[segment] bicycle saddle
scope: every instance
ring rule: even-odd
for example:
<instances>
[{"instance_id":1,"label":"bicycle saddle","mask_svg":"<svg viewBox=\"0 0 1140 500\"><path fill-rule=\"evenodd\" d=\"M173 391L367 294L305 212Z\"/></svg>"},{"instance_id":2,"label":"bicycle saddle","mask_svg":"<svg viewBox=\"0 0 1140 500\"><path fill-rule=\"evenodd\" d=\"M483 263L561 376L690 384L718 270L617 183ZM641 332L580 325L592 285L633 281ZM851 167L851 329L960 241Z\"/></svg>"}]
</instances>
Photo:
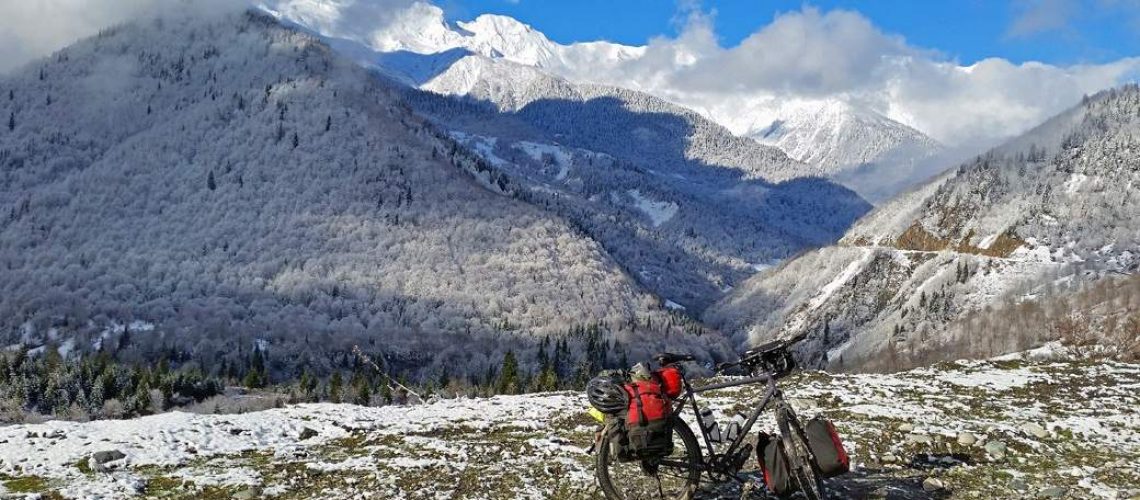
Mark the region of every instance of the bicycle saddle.
<instances>
[{"instance_id":1,"label":"bicycle saddle","mask_svg":"<svg viewBox=\"0 0 1140 500\"><path fill-rule=\"evenodd\" d=\"M654 356L654 360L661 366L665 366L680 362L691 361L695 361L696 358L690 354L685 354L671 353L665 352L667 353L660 353Z\"/></svg>"}]
</instances>

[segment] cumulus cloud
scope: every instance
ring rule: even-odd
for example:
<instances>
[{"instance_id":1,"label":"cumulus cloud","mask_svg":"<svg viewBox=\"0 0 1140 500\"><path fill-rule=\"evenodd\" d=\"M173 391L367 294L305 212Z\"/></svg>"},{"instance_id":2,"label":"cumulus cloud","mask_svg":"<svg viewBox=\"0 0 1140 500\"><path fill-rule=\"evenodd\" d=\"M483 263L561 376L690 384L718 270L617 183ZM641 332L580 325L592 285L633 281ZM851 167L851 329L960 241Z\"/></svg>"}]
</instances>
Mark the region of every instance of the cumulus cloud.
<instances>
[{"instance_id":1,"label":"cumulus cloud","mask_svg":"<svg viewBox=\"0 0 1140 500\"><path fill-rule=\"evenodd\" d=\"M146 15L182 13L186 12L201 13L243 8L247 4L238 0L7 0L0 3L0 73L9 71L34 59L45 56L75 41L96 34L99 30Z\"/></svg>"},{"instance_id":2,"label":"cumulus cloud","mask_svg":"<svg viewBox=\"0 0 1140 500\"><path fill-rule=\"evenodd\" d=\"M838 98L863 106L911 126L950 146L984 146L1029 128L1079 101L1082 96L1135 78L1140 67L1140 58L1129 58L1107 64L1062 67L1033 62L1015 64L995 57L965 67L935 51L910 45L903 37L884 32L857 11L805 9L784 13L732 48L719 46L709 15L693 10L685 27L676 38L659 37L650 41L641 58L616 63L600 72L596 65L562 70L569 76L645 90L703 111L740 134L752 127L767 125L750 119L740 110L769 106L782 100ZM1044 12L1031 21L1025 21L1019 32L1044 29L1053 25Z\"/></svg>"}]
</instances>

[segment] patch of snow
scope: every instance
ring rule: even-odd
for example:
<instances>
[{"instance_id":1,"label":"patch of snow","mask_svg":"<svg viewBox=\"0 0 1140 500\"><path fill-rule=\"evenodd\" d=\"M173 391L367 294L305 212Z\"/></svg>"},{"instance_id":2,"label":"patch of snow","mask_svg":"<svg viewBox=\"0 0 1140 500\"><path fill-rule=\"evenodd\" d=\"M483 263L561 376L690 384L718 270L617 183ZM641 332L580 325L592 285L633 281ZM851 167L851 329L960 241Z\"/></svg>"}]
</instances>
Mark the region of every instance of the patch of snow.
<instances>
[{"instance_id":1,"label":"patch of snow","mask_svg":"<svg viewBox=\"0 0 1140 500\"><path fill-rule=\"evenodd\" d=\"M520 141L513 144L514 147L522 151L534 160L538 162L544 161L544 158L547 154L561 170L555 175L555 180L563 180L567 177L572 160L572 154L562 147L554 145L543 144L526 141Z\"/></svg>"},{"instance_id":2,"label":"patch of snow","mask_svg":"<svg viewBox=\"0 0 1140 500\"><path fill-rule=\"evenodd\" d=\"M860 272L873 259L874 251L868 248L864 248L862 258L851 262L835 279L822 287L819 294L812 298L808 305L808 309L816 309L830 298L832 294Z\"/></svg>"},{"instance_id":3,"label":"patch of snow","mask_svg":"<svg viewBox=\"0 0 1140 500\"><path fill-rule=\"evenodd\" d=\"M627 190L627 194L634 199L635 206L649 217L653 226L658 227L670 220L675 216L679 208L677 203L656 201L644 196L636 189Z\"/></svg>"},{"instance_id":4,"label":"patch of snow","mask_svg":"<svg viewBox=\"0 0 1140 500\"><path fill-rule=\"evenodd\" d=\"M678 303L671 300L665 300L665 308L672 310L685 310L686 307Z\"/></svg>"},{"instance_id":5,"label":"patch of snow","mask_svg":"<svg viewBox=\"0 0 1140 500\"><path fill-rule=\"evenodd\" d=\"M1088 179L1087 175L1080 173L1073 173L1063 186L1064 190L1067 194L1076 194L1080 188Z\"/></svg>"}]
</instances>

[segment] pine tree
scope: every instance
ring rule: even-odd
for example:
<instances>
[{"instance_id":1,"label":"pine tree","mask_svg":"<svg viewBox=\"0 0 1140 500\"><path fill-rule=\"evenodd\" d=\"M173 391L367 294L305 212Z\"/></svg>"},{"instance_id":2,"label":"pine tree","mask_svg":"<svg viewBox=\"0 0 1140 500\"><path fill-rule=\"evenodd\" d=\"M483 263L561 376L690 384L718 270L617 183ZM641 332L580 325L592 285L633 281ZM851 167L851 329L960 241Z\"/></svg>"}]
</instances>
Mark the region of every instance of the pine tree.
<instances>
[{"instance_id":1,"label":"pine tree","mask_svg":"<svg viewBox=\"0 0 1140 500\"><path fill-rule=\"evenodd\" d=\"M357 371L353 376L354 397L353 402L358 405L366 406L370 403L371 397L371 392L370 385L366 377L362 376Z\"/></svg>"},{"instance_id":2,"label":"pine tree","mask_svg":"<svg viewBox=\"0 0 1140 500\"><path fill-rule=\"evenodd\" d=\"M450 381L450 373L448 367L444 365L444 367L438 381L440 388L445 388L449 385Z\"/></svg>"},{"instance_id":3,"label":"pine tree","mask_svg":"<svg viewBox=\"0 0 1140 500\"><path fill-rule=\"evenodd\" d=\"M328 115L326 119L325 130L324 128L325 132L326 132L330 131L332 122L331 117L331 115Z\"/></svg>"},{"instance_id":4,"label":"pine tree","mask_svg":"<svg viewBox=\"0 0 1140 500\"><path fill-rule=\"evenodd\" d=\"M337 371L330 377L328 393L330 402L337 403L341 402L342 381L342 377L339 371Z\"/></svg>"},{"instance_id":5,"label":"pine tree","mask_svg":"<svg viewBox=\"0 0 1140 500\"><path fill-rule=\"evenodd\" d=\"M299 146L299 138L298 134L294 131L292 138L292 146L294 149Z\"/></svg>"},{"instance_id":6,"label":"pine tree","mask_svg":"<svg viewBox=\"0 0 1140 500\"><path fill-rule=\"evenodd\" d=\"M386 404L390 403L392 399L392 395L391 386L386 383L381 386L381 390L380 394L382 401Z\"/></svg>"},{"instance_id":7,"label":"pine tree","mask_svg":"<svg viewBox=\"0 0 1140 500\"><path fill-rule=\"evenodd\" d=\"M217 187L213 170L210 170L208 175L207 182L207 186L209 190L214 191Z\"/></svg>"},{"instance_id":8,"label":"pine tree","mask_svg":"<svg viewBox=\"0 0 1140 500\"><path fill-rule=\"evenodd\" d=\"M499 394L514 394L518 393L520 386L520 377L518 364L512 350L508 350L503 360L496 389Z\"/></svg>"},{"instance_id":9,"label":"pine tree","mask_svg":"<svg viewBox=\"0 0 1140 500\"><path fill-rule=\"evenodd\" d=\"M8 124L9 131L14 131L16 124L14 112L11 112L9 117Z\"/></svg>"}]
</instances>

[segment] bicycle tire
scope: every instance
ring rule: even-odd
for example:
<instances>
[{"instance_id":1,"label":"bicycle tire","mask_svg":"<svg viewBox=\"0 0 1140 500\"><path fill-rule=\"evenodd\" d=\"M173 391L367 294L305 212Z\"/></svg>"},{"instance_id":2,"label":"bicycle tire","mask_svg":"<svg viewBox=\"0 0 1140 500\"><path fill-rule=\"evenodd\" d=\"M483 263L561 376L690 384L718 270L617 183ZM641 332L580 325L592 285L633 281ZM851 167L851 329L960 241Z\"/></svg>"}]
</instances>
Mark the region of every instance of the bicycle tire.
<instances>
[{"instance_id":1,"label":"bicycle tire","mask_svg":"<svg viewBox=\"0 0 1140 500\"><path fill-rule=\"evenodd\" d=\"M692 431L683 420L676 416L671 417L675 442L679 438L684 449L684 456L689 464L687 474L677 494L662 497L658 492L643 492L639 495L633 496L624 495L615 486L610 467L617 462L611 456L610 436L605 436L595 456L595 474L603 493L608 500L637 500L649 498L656 498L674 500L691 500L699 487L702 460L700 446ZM629 466L638 467L637 462L630 462Z\"/></svg>"},{"instance_id":2,"label":"bicycle tire","mask_svg":"<svg viewBox=\"0 0 1140 500\"><path fill-rule=\"evenodd\" d=\"M803 429L793 411L785 408L782 425L788 439L786 445L788 452L795 455L795 463L792 468L794 478L801 492L807 500L824 500L822 483L815 468L814 458L811 454Z\"/></svg>"}]
</instances>

